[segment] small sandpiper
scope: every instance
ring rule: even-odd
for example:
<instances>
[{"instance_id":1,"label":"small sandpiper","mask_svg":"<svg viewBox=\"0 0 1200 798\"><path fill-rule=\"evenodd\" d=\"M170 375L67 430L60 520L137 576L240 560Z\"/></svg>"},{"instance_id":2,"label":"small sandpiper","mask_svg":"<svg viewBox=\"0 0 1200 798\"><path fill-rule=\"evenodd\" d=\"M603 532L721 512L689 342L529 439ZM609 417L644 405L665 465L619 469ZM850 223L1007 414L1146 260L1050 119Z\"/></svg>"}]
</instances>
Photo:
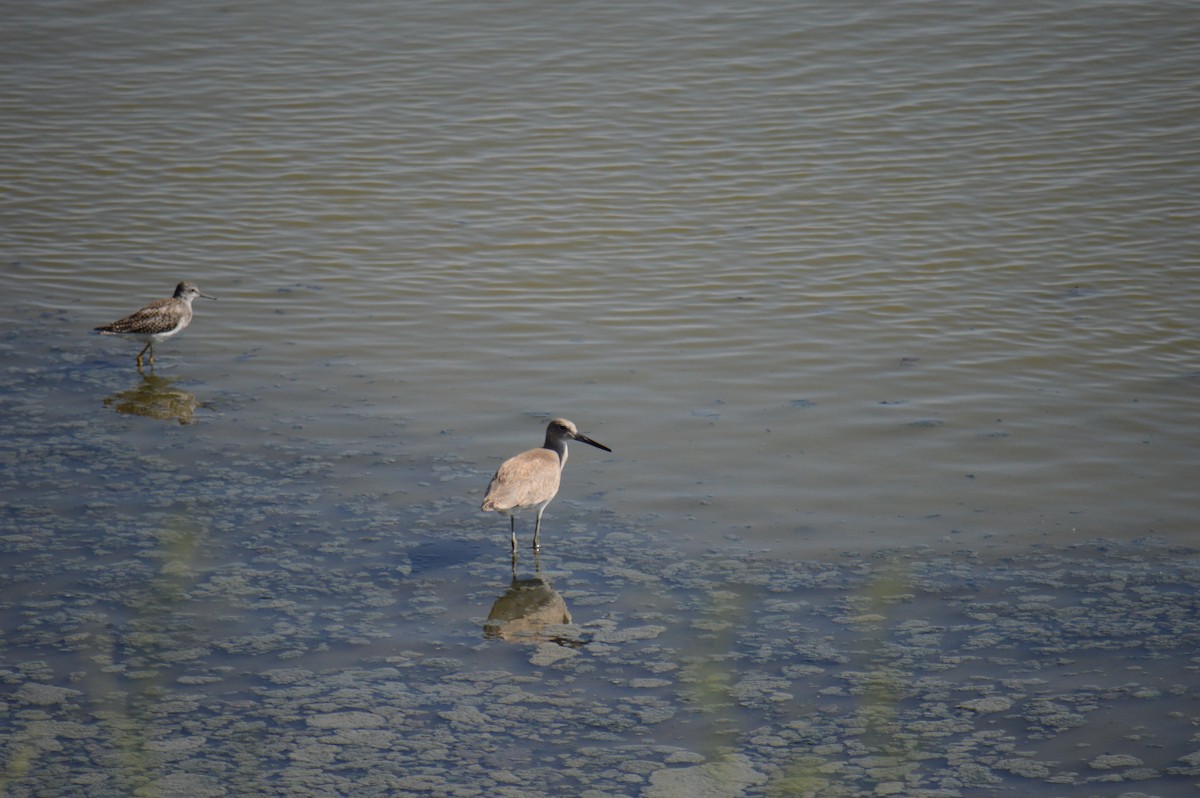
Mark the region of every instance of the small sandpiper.
<instances>
[{"instance_id":1,"label":"small sandpiper","mask_svg":"<svg viewBox=\"0 0 1200 798\"><path fill-rule=\"evenodd\" d=\"M145 346L137 356L137 367L142 368L144 354L149 350L149 362L152 367L154 363L153 345L179 333L189 325L193 317L192 302L197 297L217 299L201 292L196 283L185 281L178 284L172 297L158 300L113 323L95 328L99 333L128 335L144 342Z\"/></svg>"}]
</instances>

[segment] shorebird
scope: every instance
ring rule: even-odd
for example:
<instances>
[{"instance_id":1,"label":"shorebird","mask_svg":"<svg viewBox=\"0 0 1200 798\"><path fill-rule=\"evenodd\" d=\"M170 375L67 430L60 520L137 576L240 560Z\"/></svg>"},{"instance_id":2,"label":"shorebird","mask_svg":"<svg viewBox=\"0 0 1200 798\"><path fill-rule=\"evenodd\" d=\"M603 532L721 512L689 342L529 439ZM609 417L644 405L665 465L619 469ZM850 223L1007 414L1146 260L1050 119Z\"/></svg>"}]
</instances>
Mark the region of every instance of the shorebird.
<instances>
[{"instance_id":1,"label":"shorebird","mask_svg":"<svg viewBox=\"0 0 1200 798\"><path fill-rule=\"evenodd\" d=\"M547 425L544 446L523 452L503 462L490 482L481 506L481 511L494 511L510 516L511 540L514 559L516 555L515 515L525 508L537 508L533 544L534 551L540 550L540 524L545 508L558 492L561 473L568 457L567 440L579 441L609 452L609 448L578 432L575 424L563 418L556 418Z\"/></svg>"},{"instance_id":2,"label":"shorebird","mask_svg":"<svg viewBox=\"0 0 1200 798\"><path fill-rule=\"evenodd\" d=\"M193 317L192 302L197 297L217 299L201 292L195 282L185 281L178 284L172 297L158 300L113 323L95 328L99 333L128 335L144 342L145 346L137 356L137 367L141 368L144 354L149 350L149 362L152 367L154 363L153 345L177 334L188 326Z\"/></svg>"}]
</instances>

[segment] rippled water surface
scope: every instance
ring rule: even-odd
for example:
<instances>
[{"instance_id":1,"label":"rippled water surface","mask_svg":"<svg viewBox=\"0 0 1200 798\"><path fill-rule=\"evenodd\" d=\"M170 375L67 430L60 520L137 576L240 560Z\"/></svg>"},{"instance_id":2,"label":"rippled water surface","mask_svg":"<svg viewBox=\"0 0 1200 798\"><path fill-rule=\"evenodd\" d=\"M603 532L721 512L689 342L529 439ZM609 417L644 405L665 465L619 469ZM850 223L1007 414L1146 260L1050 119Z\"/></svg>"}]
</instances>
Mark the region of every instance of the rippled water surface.
<instances>
[{"instance_id":1,"label":"rippled water surface","mask_svg":"<svg viewBox=\"0 0 1200 798\"><path fill-rule=\"evenodd\" d=\"M1166 594L1192 601L1200 473L1200 209L1200 18L1193 3L476 4L372 2L210 5L53 0L8 9L0 42L0 386L7 683L18 691L4 722L72 704L37 687L78 682L101 659L115 674L154 673L154 684L211 684L231 713L248 685L228 673L294 665L309 673L337 673L368 647L376 665L460 645L466 664L420 661L429 674L469 673L505 640L476 633L509 582L506 519L476 511L489 476L502 458L539 443L547 418L565 415L614 453L576 446L543 530L544 556L576 624L543 638L533 664L588 679L546 651L587 652L666 634L647 668L669 674L695 654L675 631L623 638L595 623L709 630L700 606L788 616L744 585L805 595L814 583L772 571L909 550L977 569L978 584L1039 593L994 563L1103 547L1173 565ZM768 697L807 693L796 651L772 651L760 672L797 683L734 703L764 724L724 782L734 794L801 777L763 754L805 710ZM220 299L197 301L194 325L159 348L154 370L136 371L137 343L90 335L90 330L169 292L184 278ZM1161 695L1194 679L1197 631L1173 606L1148 623L1173 640ZM132 655L155 618L210 612L216 627L183 622L195 646ZM663 768L716 762L691 730L672 741L691 753L646 753ZM689 598L694 578L642 579L666 562L693 563L716 598ZM896 776L911 788L971 791L970 777ZM712 556L758 572L725 595ZM340 602L370 583L386 617ZM872 589L844 576L845 600L876 602ZM141 764L107 786L156 785ZM353 618L320 621L322 593ZM1058 579L1056 601L1080 602L1072 579ZM633 769L628 790L668 789ZM32 746L9 752L10 761L36 761ZM616 787L588 780L550 792ZM1072 783L1055 763L1039 779ZM132 636L109 651L110 629ZM1200 717L1193 685L1184 712ZM1162 720L1131 713L1129 727Z\"/></svg>"}]
</instances>

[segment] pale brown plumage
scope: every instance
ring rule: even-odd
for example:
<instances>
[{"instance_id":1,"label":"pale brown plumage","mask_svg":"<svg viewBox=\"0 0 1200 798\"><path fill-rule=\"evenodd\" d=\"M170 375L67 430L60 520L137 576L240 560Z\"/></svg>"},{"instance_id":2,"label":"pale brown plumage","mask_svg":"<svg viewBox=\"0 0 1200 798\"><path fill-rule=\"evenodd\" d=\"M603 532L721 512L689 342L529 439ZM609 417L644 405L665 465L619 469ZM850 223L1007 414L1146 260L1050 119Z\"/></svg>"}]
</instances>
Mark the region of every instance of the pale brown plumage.
<instances>
[{"instance_id":1,"label":"pale brown plumage","mask_svg":"<svg viewBox=\"0 0 1200 798\"><path fill-rule=\"evenodd\" d=\"M154 363L153 344L179 333L189 325L193 317L192 302L197 297L216 298L203 293L194 282L185 281L178 284L172 297L155 301L110 324L95 328L99 333L125 335L141 340L145 345L137 357L137 366L141 368L143 355L149 350L149 362L152 367Z\"/></svg>"},{"instance_id":2,"label":"pale brown plumage","mask_svg":"<svg viewBox=\"0 0 1200 798\"><path fill-rule=\"evenodd\" d=\"M567 440L577 440L607 451L612 450L580 433L570 420L558 418L549 422L543 447L529 450L513 457L503 463L492 478L481 506L482 511L494 511L510 516L511 540L514 557L516 550L515 515L525 508L536 508L536 515L533 546L535 551L540 549L540 522L545 508L558 492L562 470L567 460Z\"/></svg>"}]
</instances>

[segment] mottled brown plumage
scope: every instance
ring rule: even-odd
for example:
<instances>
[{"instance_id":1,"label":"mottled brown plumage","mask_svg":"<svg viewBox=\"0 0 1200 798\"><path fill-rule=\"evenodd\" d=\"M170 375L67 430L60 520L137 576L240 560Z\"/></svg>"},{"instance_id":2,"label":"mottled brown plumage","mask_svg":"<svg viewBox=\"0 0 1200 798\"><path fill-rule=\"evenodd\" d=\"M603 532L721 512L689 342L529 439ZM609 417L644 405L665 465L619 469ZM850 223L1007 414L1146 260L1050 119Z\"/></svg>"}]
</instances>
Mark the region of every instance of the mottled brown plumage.
<instances>
[{"instance_id":1,"label":"mottled brown plumage","mask_svg":"<svg viewBox=\"0 0 1200 798\"><path fill-rule=\"evenodd\" d=\"M567 441L576 440L612 452L609 448L579 433L575 425L569 420L559 418L551 421L547 427L545 441L542 447L529 450L513 457L503 463L492 478L481 506L482 511L495 511L510 517L511 539L514 556L516 550L515 515L525 508L537 508L533 544L534 550L540 550L540 522L545 508L558 492L562 470L567 460Z\"/></svg>"},{"instance_id":2,"label":"mottled brown plumage","mask_svg":"<svg viewBox=\"0 0 1200 798\"><path fill-rule=\"evenodd\" d=\"M189 325L193 316L192 303L195 297L216 298L203 293L194 282L185 281L178 284L172 297L158 300L143 307L131 314L110 324L95 328L101 334L127 335L144 342L145 346L137 356L137 365L141 369L143 355L149 350L149 362L152 367L154 363L153 344L179 333Z\"/></svg>"}]
</instances>

